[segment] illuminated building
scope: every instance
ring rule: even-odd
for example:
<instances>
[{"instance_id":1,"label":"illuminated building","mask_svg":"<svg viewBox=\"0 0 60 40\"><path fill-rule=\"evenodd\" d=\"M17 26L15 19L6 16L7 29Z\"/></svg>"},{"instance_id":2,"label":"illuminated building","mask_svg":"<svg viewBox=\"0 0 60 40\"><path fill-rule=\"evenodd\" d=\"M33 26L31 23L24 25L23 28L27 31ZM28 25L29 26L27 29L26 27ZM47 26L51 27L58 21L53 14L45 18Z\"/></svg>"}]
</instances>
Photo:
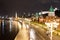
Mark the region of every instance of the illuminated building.
<instances>
[{"instance_id":1,"label":"illuminated building","mask_svg":"<svg viewBox=\"0 0 60 40\"><path fill-rule=\"evenodd\" d=\"M55 16L54 10L55 9L51 6L49 10L48 16Z\"/></svg>"}]
</instances>

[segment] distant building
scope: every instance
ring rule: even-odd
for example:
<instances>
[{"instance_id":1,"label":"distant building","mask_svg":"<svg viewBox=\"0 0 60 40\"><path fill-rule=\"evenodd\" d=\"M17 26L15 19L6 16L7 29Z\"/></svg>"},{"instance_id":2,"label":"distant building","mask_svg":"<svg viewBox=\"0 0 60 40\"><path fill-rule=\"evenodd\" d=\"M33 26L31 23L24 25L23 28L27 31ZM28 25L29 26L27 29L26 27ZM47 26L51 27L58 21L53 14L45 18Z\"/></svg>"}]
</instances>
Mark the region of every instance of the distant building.
<instances>
[{"instance_id":1,"label":"distant building","mask_svg":"<svg viewBox=\"0 0 60 40\"><path fill-rule=\"evenodd\" d=\"M59 9L55 8L55 9L51 6L49 10L50 11L43 11L39 12L39 15L44 14L42 15L47 14L49 15L47 16L55 16L55 11Z\"/></svg>"},{"instance_id":2,"label":"distant building","mask_svg":"<svg viewBox=\"0 0 60 40\"><path fill-rule=\"evenodd\" d=\"M48 16L55 16L54 10L55 9L51 6L49 10Z\"/></svg>"}]
</instances>

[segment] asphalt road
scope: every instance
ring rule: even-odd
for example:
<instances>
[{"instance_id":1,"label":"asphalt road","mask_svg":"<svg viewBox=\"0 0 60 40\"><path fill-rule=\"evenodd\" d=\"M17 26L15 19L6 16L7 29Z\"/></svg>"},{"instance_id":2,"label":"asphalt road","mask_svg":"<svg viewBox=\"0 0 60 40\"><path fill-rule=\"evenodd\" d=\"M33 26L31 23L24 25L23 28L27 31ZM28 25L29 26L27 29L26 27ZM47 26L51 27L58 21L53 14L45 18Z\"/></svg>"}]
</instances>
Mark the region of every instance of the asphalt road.
<instances>
[{"instance_id":1,"label":"asphalt road","mask_svg":"<svg viewBox=\"0 0 60 40\"><path fill-rule=\"evenodd\" d=\"M26 24L25 24L24 23L23 28L20 27L20 30L17 35L15 39L15 40L50 40L48 36L45 34L41 28L39 29L35 28L31 26L29 26L29 30L26 26ZM31 39L29 39L29 38L30 38ZM25 25L25 27L24 26Z\"/></svg>"},{"instance_id":2,"label":"asphalt road","mask_svg":"<svg viewBox=\"0 0 60 40\"><path fill-rule=\"evenodd\" d=\"M46 31L44 29L38 26L35 25L33 24L31 24L31 27L36 30L35 30L37 34L36 35L39 35L37 36L38 38L40 38L41 40L50 40L50 37L49 36L47 36ZM57 35L54 35L54 34L52 35L52 40L60 40L60 36ZM39 37L38 36L39 36Z\"/></svg>"},{"instance_id":3,"label":"asphalt road","mask_svg":"<svg viewBox=\"0 0 60 40\"><path fill-rule=\"evenodd\" d=\"M27 29L25 24L23 22L22 26L19 21L18 23L19 31L14 40L29 40L29 29Z\"/></svg>"}]
</instances>

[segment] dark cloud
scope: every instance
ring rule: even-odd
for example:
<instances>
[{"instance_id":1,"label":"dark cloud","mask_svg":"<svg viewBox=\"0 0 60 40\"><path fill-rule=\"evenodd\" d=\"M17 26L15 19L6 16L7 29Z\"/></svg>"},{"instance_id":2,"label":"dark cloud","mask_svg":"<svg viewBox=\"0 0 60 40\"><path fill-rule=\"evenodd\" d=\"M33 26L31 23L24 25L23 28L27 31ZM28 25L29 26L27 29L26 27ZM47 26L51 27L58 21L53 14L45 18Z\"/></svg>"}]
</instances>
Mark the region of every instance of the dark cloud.
<instances>
[{"instance_id":1,"label":"dark cloud","mask_svg":"<svg viewBox=\"0 0 60 40\"><path fill-rule=\"evenodd\" d=\"M60 0L51 0L55 3L60 3Z\"/></svg>"},{"instance_id":2,"label":"dark cloud","mask_svg":"<svg viewBox=\"0 0 60 40\"><path fill-rule=\"evenodd\" d=\"M4 13L3 14L5 13L6 14L12 13L13 15L17 10L18 14L20 12L25 12L23 11L28 12L34 12L44 10L49 10L49 8L52 4L53 7L60 7L58 2L60 2L60 1L55 0L57 1L53 0L54 1L50 0L1 0L0 3L0 14ZM52 2L52 3L51 4L51 2ZM56 2L57 2L57 3L56 4Z\"/></svg>"},{"instance_id":3,"label":"dark cloud","mask_svg":"<svg viewBox=\"0 0 60 40\"><path fill-rule=\"evenodd\" d=\"M45 3L47 3L51 1L52 0L39 0L40 2L44 4Z\"/></svg>"}]
</instances>

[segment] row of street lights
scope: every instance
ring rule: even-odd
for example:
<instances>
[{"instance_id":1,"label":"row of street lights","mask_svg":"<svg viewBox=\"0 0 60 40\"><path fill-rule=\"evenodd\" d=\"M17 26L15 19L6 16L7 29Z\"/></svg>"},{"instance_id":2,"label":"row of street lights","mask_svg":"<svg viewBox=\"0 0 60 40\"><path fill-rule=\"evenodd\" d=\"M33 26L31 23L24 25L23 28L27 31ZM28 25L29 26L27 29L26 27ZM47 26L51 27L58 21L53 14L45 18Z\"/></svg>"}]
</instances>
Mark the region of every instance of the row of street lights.
<instances>
[{"instance_id":1,"label":"row of street lights","mask_svg":"<svg viewBox=\"0 0 60 40\"><path fill-rule=\"evenodd\" d=\"M55 28L56 29L59 24L60 23L55 22L57 21L52 21L50 22L45 22L45 23L47 26L49 34L50 40L52 40L53 34L52 34L54 29L52 28Z\"/></svg>"}]
</instances>

